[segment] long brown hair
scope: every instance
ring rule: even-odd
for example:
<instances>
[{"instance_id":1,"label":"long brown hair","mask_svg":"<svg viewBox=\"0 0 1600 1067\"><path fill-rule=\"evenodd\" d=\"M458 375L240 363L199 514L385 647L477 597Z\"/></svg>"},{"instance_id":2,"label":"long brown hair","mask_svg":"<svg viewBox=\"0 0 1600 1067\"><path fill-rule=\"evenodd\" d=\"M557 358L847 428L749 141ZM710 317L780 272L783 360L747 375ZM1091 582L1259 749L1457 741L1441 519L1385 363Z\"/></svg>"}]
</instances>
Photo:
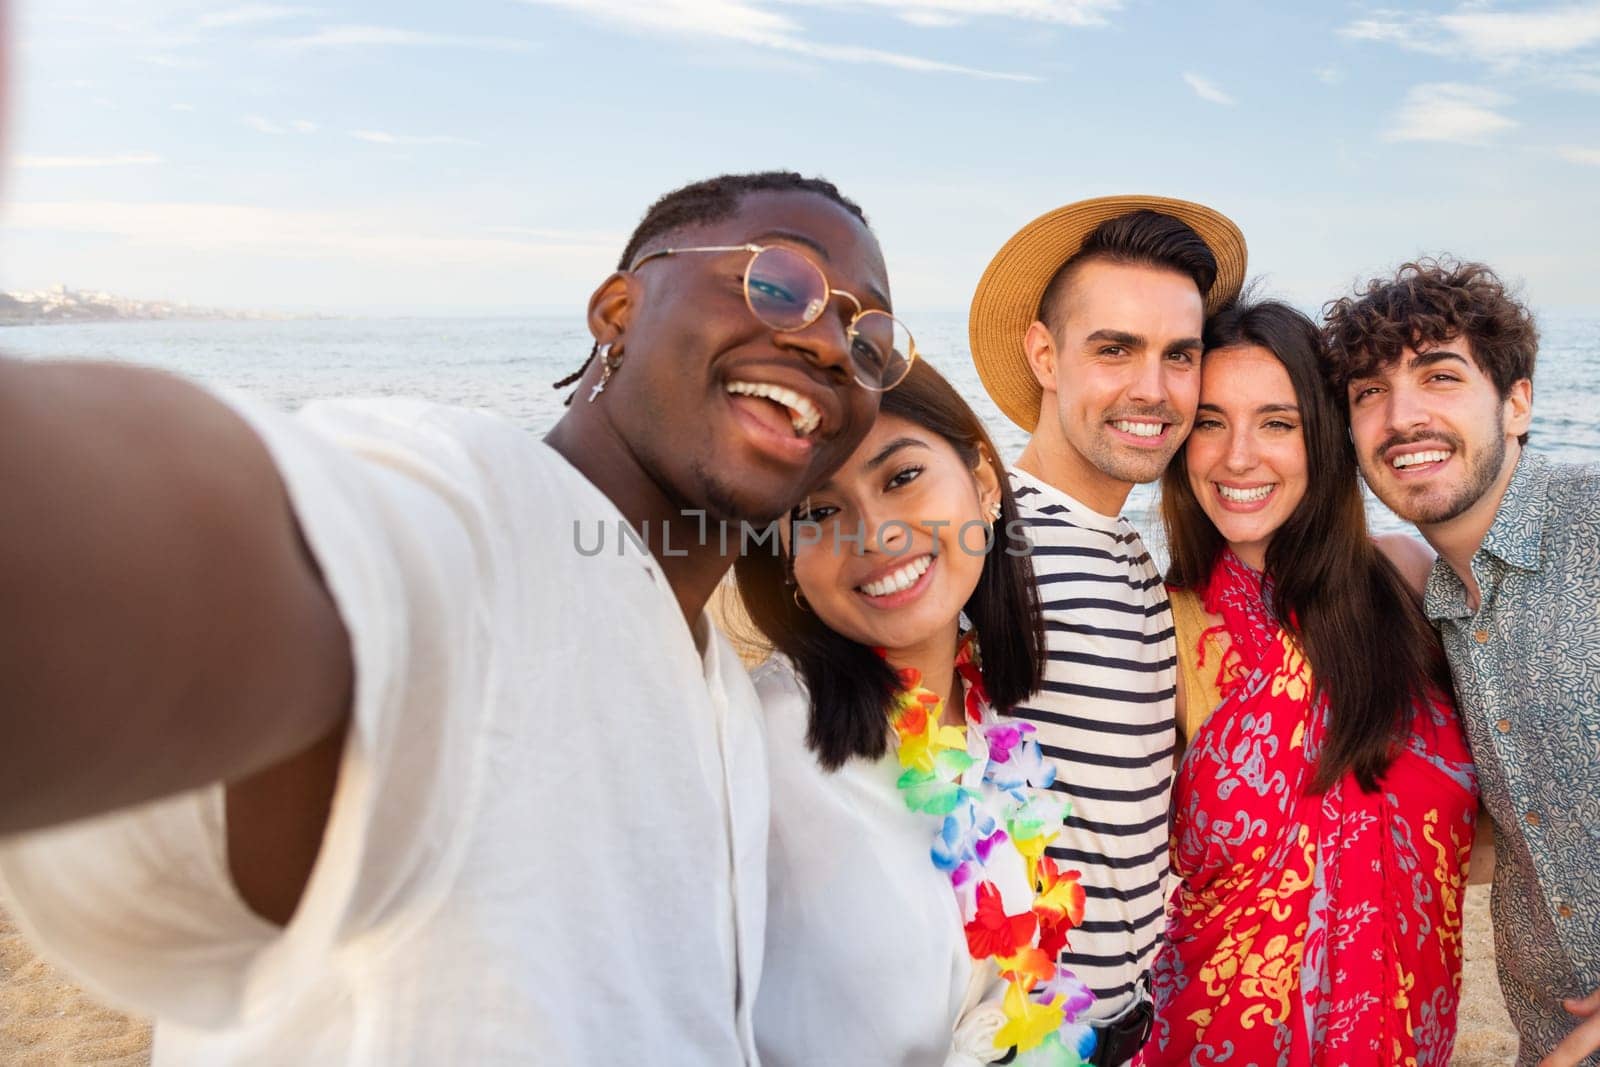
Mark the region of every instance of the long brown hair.
<instances>
[{"instance_id":1,"label":"long brown hair","mask_svg":"<svg viewBox=\"0 0 1600 1067\"><path fill-rule=\"evenodd\" d=\"M1352 771L1363 789L1371 792L1410 732L1415 701L1426 699L1431 692L1449 692L1449 673L1440 642L1402 578L1374 544L1368 532L1355 457L1339 402L1321 374L1322 338L1312 320L1285 304L1270 301L1235 305L1206 324L1205 350L1241 345L1257 346L1271 353L1288 372L1299 408L1307 465L1307 493L1268 544L1265 563L1273 592L1271 608L1279 624L1297 639L1310 665L1316 686L1330 701L1329 727L1311 788L1322 792ZM1163 475L1161 509L1172 560L1167 579L1173 586L1194 589L1206 586L1226 542L1202 510L1187 476L1184 448Z\"/></svg>"},{"instance_id":2,"label":"long brown hair","mask_svg":"<svg viewBox=\"0 0 1600 1067\"><path fill-rule=\"evenodd\" d=\"M1006 472L980 419L958 393L926 360L918 359L903 382L882 396L879 414L902 417L945 439L971 470L986 456L994 466L1001 493L1001 513L977 584L963 609L977 636L985 691L996 708L1005 711L1026 699L1039 685L1044 662L1042 621L1026 538ZM899 683L894 671L875 651L830 629L795 601L791 559L784 553L751 552L738 557L733 568L747 614L775 648L793 662L806 687L811 703L807 740L822 766L835 770L852 757L879 758L888 750L888 718Z\"/></svg>"}]
</instances>

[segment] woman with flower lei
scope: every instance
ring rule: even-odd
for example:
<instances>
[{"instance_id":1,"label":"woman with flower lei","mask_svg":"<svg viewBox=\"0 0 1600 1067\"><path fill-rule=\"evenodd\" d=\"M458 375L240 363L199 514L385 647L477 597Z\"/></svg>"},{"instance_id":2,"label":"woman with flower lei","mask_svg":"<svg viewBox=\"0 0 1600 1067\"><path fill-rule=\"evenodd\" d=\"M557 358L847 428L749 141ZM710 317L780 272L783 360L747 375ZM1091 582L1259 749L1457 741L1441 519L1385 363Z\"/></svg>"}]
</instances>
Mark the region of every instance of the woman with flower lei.
<instances>
[{"instance_id":1,"label":"woman with flower lei","mask_svg":"<svg viewBox=\"0 0 1600 1067\"><path fill-rule=\"evenodd\" d=\"M792 518L780 557L749 553L736 564L739 588L751 617L778 654L755 675L767 714L773 796L765 963L755 1011L756 1043L765 1064L972 1065L1002 1061L1029 1067L1077 1067L1093 1050L1094 1032L1079 1020L1093 996L1056 961L1085 907L1078 876L1043 853L1069 813L1030 725L1002 713L1036 688L1042 663L1041 627L1026 546L1005 538L1014 507L1004 472L979 419L934 368L919 360L900 387L884 395L878 421L852 457Z\"/></svg>"}]
</instances>

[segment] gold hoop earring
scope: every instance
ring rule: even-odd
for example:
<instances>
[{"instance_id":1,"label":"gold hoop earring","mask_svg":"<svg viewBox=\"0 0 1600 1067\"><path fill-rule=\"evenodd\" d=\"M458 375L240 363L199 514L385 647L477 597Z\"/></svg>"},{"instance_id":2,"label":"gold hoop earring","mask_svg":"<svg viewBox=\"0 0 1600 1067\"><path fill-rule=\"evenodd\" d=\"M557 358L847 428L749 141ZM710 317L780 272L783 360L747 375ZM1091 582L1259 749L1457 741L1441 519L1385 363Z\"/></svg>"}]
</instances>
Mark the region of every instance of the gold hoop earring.
<instances>
[{"instance_id":1,"label":"gold hoop earring","mask_svg":"<svg viewBox=\"0 0 1600 1067\"><path fill-rule=\"evenodd\" d=\"M798 586L799 585L795 585L792 591L792 597L797 609L806 613L810 613L810 608Z\"/></svg>"}]
</instances>

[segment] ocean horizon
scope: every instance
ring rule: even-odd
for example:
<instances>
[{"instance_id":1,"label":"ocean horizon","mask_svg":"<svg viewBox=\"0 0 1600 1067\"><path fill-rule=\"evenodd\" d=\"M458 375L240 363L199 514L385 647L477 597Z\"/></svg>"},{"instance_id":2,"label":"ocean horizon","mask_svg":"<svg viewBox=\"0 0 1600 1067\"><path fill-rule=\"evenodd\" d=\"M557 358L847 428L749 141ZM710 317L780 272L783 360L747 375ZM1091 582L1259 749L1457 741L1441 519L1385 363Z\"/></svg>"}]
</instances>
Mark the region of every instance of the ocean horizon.
<instances>
[{"instance_id":1,"label":"ocean horizon","mask_svg":"<svg viewBox=\"0 0 1600 1067\"><path fill-rule=\"evenodd\" d=\"M163 368L215 388L242 390L288 411L323 397L412 395L447 404L491 409L541 436L561 417L565 391L550 384L581 366L592 343L581 315L520 316L323 318L275 320L148 320L5 327L0 333L0 352L27 359L86 359L119 361ZM1566 463L1600 461L1600 309L1545 313L1540 319L1541 348L1536 367L1531 449ZM1015 459L1028 435L1000 414L983 389L970 360L964 312L923 313L909 322L924 357L944 374L984 420L1005 460ZM1154 484L1134 488L1123 512L1143 534L1158 558L1163 557ZM1409 529L1370 496L1367 513L1375 533Z\"/></svg>"}]
</instances>

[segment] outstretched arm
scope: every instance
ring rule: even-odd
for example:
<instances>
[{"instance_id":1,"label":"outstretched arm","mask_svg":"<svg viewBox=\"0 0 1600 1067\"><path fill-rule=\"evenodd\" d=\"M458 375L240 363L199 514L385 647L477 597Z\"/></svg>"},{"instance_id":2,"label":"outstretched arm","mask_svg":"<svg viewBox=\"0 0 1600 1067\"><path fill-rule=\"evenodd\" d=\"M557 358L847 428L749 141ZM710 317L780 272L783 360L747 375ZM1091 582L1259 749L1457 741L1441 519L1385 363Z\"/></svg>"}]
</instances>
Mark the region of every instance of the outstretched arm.
<instances>
[{"instance_id":1,"label":"outstretched arm","mask_svg":"<svg viewBox=\"0 0 1600 1067\"><path fill-rule=\"evenodd\" d=\"M350 703L352 664L344 628L299 534L284 488L264 446L243 420L205 392L165 374L121 366L0 361L0 834L47 826L222 780L282 789L284 773L310 760L322 791L330 791L334 765L324 751L337 745ZM268 826L266 838L306 838L291 828Z\"/></svg>"}]
</instances>

